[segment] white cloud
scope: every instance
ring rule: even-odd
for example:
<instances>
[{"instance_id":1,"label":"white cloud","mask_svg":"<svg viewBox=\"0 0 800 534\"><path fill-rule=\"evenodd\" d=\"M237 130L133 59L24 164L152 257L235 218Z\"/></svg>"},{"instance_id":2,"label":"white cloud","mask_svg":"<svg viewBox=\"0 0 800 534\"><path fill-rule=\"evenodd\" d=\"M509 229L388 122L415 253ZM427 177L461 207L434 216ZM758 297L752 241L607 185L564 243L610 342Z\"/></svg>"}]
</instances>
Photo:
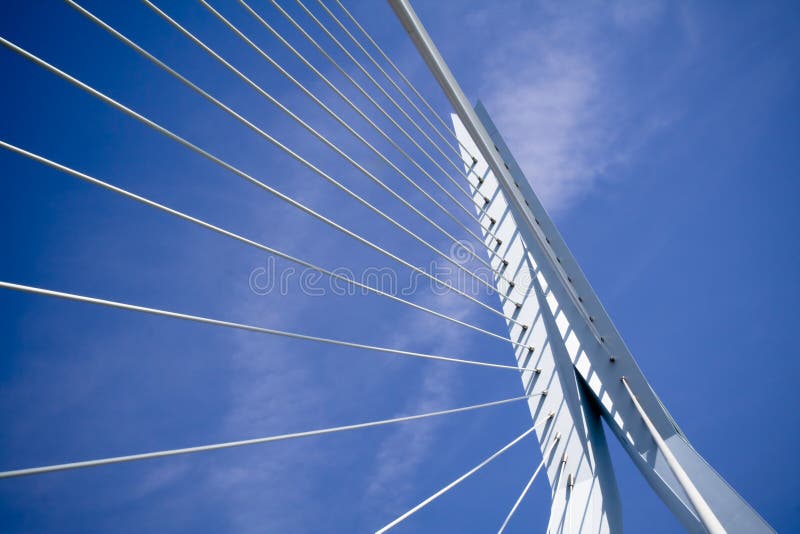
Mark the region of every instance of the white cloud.
<instances>
[{"instance_id":1,"label":"white cloud","mask_svg":"<svg viewBox=\"0 0 800 534\"><path fill-rule=\"evenodd\" d=\"M596 5L540 2L535 10L530 6L516 7L519 16L496 49L480 51L481 83L477 90L514 154L545 206L553 213L564 212L594 188L609 179L608 172L612 165L626 160L642 141L668 119L640 117L631 122L630 97L640 88L628 88L619 78L619 63L626 53L624 46L609 41L651 28L666 11L661 0L649 0L642 2L619 0L610 4ZM488 25L485 11L471 17Z\"/></svg>"},{"instance_id":2,"label":"white cloud","mask_svg":"<svg viewBox=\"0 0 800 534\"><path fill-rule=\"evenodd\" d=\"M438 421L417 421L400 425L380 444L374 459L374 468L365 497L370 502L379 503L382 510L391 510L396 509L398 502L407 505L410 496L413 500L415 475L419 467L430 454L435 443ZM451 404L454 375L452 368L438 366L421 376L422 384L418 386L406 404L404 415L422 413L438 410Z\"/></svg>"},{"instance_id":3,"label":"white cloud","mask_svg":"<svg viewBox=\"0 0 800 534\"><path fill-rule=\"evenodd\" d=\"M487 107L493 115L501 131L545 206L556 212L567 207L581 194L591 187L607 162L608 129L602 117L602 103L598 101L598 74L590 59L579 54L556 50L541 51L536 59L517 71L514 80L509 83L493 85L485 91ZM502 80L491 71L487 79ZM521 40L519 48L528 48Z\"/></svg>"},{"instance_id":4,"label":"white cloud","mask_svg":"<svg viewBox=\"0 0 800 534\"><path fill-rule=\"evenodd\" d=\"M149 497L153 494L174 484L181 480L187 474L188 470L187 464L179 459L166 463L153 463L152 468L132 491L132 498L141 499Z\"/></svg>"}]
</instances>

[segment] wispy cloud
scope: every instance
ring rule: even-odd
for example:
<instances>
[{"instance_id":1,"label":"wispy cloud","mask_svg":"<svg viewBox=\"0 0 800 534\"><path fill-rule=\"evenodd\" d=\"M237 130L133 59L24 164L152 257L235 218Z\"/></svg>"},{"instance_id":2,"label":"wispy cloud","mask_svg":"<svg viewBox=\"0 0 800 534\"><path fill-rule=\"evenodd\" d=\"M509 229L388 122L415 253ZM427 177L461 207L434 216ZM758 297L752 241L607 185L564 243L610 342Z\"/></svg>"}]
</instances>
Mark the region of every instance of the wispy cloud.
<instances>
[{"instance_id":1,"label":"wispy cloud","mask_svg":"<svg viewBox=\"0 0 800 534\"><path fill-rule=\"evenodd\" d=\"M421 468L437 451L436 445L439 439L443 420L433 419L398 426L380 443L373 458L374 464L369 475L369 482L364 495L364 506L383 519L390 519L393 513L416 502L423 497L415 484ZM453 406L458 395L460 379L459 369L451 365L438 365L421 369L418 380L410 386L402 414L424 413ZM392 346L425 346L435 353L464 354L470 339L458 328L435 328L430 319L410 310L400 321L407 326L401 331L395 331L392 337ZM450 291L444 295L434 295L427 293L419 299L418 303L435 308L450 316L466 322L475 322L479 315L479 309L475 306L464 306L462 298Z\"/></svg>"},{"instance_id":2,"label":"wispy cloud","mask_svg":"<svg viewBox=\"0 0 800 534\"><path fill-rule=\"evenodd\" d=\"M131 494L132 498L139 499L144 499L176 483L186 476L189 469L186 463L180 460L175 460L174 462L157 464L153 464L151 469L142 479L136 487L132 489Z\"/></svg>"},{"instance_id":3,"label":"wispy cloud","mask_svg":"<svg viewBox=\"0 0 800 534\"><path fill-rule=\"evenodd\" d=\"M382 441L375 455L373 472L364 498L373 503L379 503L381 510L394 510L398 503L408 504L408 498L413 494L415 476L419 467L430 454L436 440L438 421L425 421L401 425ZM440 409L451 404L452 392L456 376L451 369L440 366L421 376L421 382L406 403L404 414L424 413Z\"/></svg>"},{"instance_id":4,"label":"wispy cloud","mask_svg":"<svg viewBox=\"0 0 800 534\"><path fill-rule=\"evenodd\" d=\"M626 161L644 139L670 120L662 116L630 118L630 100L636 92L631 88L626 89L619 76L620 46L610 39L622 39L652 28L665 14L666 8L660 0L637 2L619 0L608 4L591 5L554 2L539 2L534 6L512 6L504 9L504 18L519 11L519 16L495 47L480 53L481 82L477 90L546 207L556 214L565 212L595 187L611 179L608 171L615 164ZM467 20L470 27L477 28L498 22L489 10L474 12ZM682 10L679 23L687 25L686 10Z\"/></svg>"}]
</instances>

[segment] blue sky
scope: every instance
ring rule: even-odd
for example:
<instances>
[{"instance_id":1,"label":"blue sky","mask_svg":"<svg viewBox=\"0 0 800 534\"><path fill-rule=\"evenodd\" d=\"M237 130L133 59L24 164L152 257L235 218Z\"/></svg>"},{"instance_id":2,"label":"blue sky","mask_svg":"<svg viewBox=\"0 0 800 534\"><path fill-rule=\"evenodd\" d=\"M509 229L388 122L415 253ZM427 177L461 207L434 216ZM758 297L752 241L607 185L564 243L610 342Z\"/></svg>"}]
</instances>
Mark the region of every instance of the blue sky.
<instances>
[{"instance_id":1,"label":"blue sky","mask_svg":"<svg viewBox=\"0 0 800 534\"><path fill-rule=\"evenodd\" d=\"M799 370L794 335L800 289L798 150L798 10L791 2L699 4L655 1L603 3L519 2L415 2L418 11L470 98L483 100L654 388L695 447L780 532L800 529L795 380ZM0 467L6 469L231 440L390 417L516 396L521 392L515 373L415 360L291 341L6 292L1 293ZM522 404L399 426L200 455L0 481L0 523L7 532L243 531L344 532L377 529L528 428L530 417ZM513 353L502 343L375 296L304 296L295 276L285 294L256 295L249 287L250 273L268 264L265 254L4 151L0 156L3 179L0 279L341 339L509 364ZM282 250L332 268L396 267L391 262L4 49L0 138ZM1 7L0 34L261 179L418 265L431 266L432 254L117 41L64 3L27 2ZM141 3L86 2L81 4L446 252L447 240L326 149ZM157 4L416 204L460 238L465 235L196 3L165 0ZM406 531L482 532L497 528L540 458L533 440L522 443L463 485L408 521ZM346 3L444 116L450 110L385 3ZM680 528L610 437L628 532L677 532ZM388 154L391 149L232 0L213 4ZM503 320L452 294L442 297L421 286L412 300L501 333ZM268 4L254 1L252 5L365 109L369 106ZM511 525L512 532L545 527L548 508L544 481L539 479ZM307 29L313 26L294 3L284 5Z\"/></svg>"}]
</instances>

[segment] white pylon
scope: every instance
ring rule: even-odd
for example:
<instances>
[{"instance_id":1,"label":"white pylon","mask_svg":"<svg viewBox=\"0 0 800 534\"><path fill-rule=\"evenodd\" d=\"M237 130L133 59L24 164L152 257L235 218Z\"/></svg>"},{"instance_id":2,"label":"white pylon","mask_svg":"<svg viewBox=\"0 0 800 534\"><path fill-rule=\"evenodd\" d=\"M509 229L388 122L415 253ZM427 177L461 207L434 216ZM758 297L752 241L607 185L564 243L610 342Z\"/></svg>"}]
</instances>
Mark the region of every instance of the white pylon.
<instances>
[{"instance_id":1,"label":"white pylon","mask_svg":"<svg viewBox=\"0 0 800 534\"><path fill-rule=\"evenodd\" d=\"M534 421L541 412L556 411L551 431L562 434L555 457L568 457L567 463L554 462L548 466L549 481L555 485L563 469L569 474L568 485L553 486L549 532L597 533L622 531L621 504L603 430L603 421L610 427L652 488L690 532L758 533L775 531L698 455L648 384L606 312L481 104L473 109L408 0L388 0L453 107L456 131L466 166L485 178L473 190L477 198L490 198L485 208L484 232L488 227L500 240L496 251L505 259L504 274L514 276L508 295L500 295L512 339L531 348L516 346L518 364L531 371L522 374L523 388L547 387L548 395L542 402L529 404ZM522 307L513 306L507 298L511 295ZM540 445L547 442L540 434ZM528 321L527 329L518 325Z\"/></svg>"}]
</instances>

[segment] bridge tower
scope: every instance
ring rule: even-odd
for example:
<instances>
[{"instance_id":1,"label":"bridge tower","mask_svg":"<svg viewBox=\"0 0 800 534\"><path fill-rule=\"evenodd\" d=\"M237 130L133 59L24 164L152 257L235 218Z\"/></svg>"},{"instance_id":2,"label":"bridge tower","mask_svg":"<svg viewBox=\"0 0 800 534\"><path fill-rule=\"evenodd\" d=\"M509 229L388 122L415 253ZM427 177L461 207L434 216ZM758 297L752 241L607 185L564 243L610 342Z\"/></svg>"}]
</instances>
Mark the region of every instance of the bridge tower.
<instances>
[{"instance_id":1,"label":"bridge tower","mask_svg":"<svg viewBox=\"0 0 800 534\"><path fill-rule=\"evenodd\" d=\"M654 491L690 532L731 533L749 534L774 531L694 449L643 375L604 308L481 103L473 109L408 0L388 0L456 112L452 119L462 150L465 168L481 178L469 184L484 221L486 244L501 252L507 263L490 256L502 276L494 281L508 293L500 298L512 339L528 347L516 347L517 363L524 368L522 383L525 392L546 387L547 397L528 401L533 420L540 420L543 414L554 412L553 424L536 429L551 488L551 514L547 532L593 534L622 532L621 503L605 437L603 421L622 445Z\"/></svg>"}]
</instances>

